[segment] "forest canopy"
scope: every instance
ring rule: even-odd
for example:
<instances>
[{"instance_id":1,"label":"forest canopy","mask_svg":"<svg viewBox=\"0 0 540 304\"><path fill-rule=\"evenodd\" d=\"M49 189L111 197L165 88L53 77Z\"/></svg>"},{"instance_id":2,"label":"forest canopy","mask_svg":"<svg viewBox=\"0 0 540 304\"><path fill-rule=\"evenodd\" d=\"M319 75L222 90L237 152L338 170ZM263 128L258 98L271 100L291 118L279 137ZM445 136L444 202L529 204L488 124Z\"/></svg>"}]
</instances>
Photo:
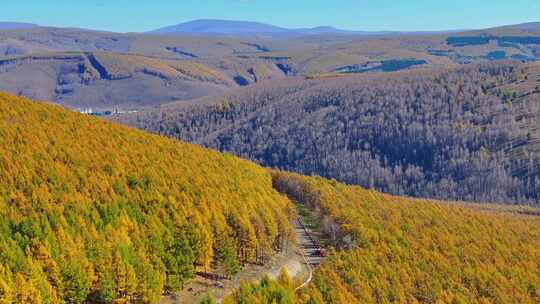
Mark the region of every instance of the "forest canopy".
<instances>
[{"instance_id":1,"label":"forest canopy","mask_svg":"<svg viewBox=\"0 0 540 304\"><path fill-rule=\"evenodd\" d=\"M290 218L294 213L289 200L273 189L270 173L253 163L224 154L74 113L57 106L36 102L6 94L0 94L0 303L125 303L129 302L156 303L163 293L178 290L199 270L215 269L234 274L243 263L260 262L282 248L283 244L291 235Z\"/></svg>"},{"instance_id":2,"label":"forest canopy","mask_svg":"<svg viewBox=\"0 0 540 304\"><path fill-rule=\"evenodd\" d=\"M232 153L270 167L306 174L314 174L393 194L470 201L516 203L538 203L540 199L540 159L538 155L540 106L538 64L520 64L513 62L497 62L487 64L383 74L307 79L290 79L286 81L268 82L231 92L220 98L201 100L198 105L188 106L182 104L165 106L159 109L121 117L120 121L151 131Z\"/></svg>"},{"instance_id":3,"label":"forest canopy","mask_svg":"<svg viewBox=\"0 0 540 304\"><path fill-rule=\"evenodd\" d=\"M519 214L528 209L508 209L502 206L492 206L450 203L396 197L318 177L308 177L287 173L278 172L274 174L275 187L311 210L318 219L322 230L334 248L327 259L316 271L313 280L307 287L296 292L287 279L280 278L274 282L266 280L241 287L228 299L229 303L291 304L406 303L538 303L540 299L540 218Z\"/></svg>"}]
</instances>

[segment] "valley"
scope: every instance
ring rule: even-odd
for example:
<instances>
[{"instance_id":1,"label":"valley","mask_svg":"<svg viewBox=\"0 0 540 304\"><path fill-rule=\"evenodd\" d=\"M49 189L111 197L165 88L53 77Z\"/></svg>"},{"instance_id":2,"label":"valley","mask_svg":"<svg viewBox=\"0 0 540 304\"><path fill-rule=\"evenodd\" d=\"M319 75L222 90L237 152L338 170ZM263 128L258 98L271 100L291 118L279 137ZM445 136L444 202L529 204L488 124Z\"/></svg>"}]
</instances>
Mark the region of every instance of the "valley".
<instances>
[{"instance_id":1,"label":"valley","mask_svg":"<svg viewBox=\"0 0 540 304\"><path fill-rule=\"evenodd\" d=\"M223 303L235 303L246 297L251 302L269 292L274 296L286 297L295 303L328 303L377 302L381 299L429 301L459 299L472 303L485 301L535 303L540 273L530 272L537 260L538 221L536 209L432 201L393 196L321 178L269 170L238 158L74 113L54 105L35 102L2 93L0 117L1 214L0 247L1 272L0 295L9 301L24 303L40 297L54 303L64 301L136 299L146 303L157 303L162 296L180 291L204 296L208 291L237 289L223 299ZM195 288L193 284L206 284L195 277L197 271L234 277L241 270L239 278L261 278L258 284L225 280L226 288L217 287ZM294 242L295 234L299 235L300 248L311 266L321 265L312 273L298 270L302 257L288 258L286 242ZM319 247L311 239L319 239L328 257L321 263ZM307 237L302 226L292 224L299 215L310 233ZM278 268L286 264L292 278ZM427 269L421 261L431 260ZM173 297L161 300L171 304ZM487 274L479 269L491 269ZM91 149L98 144L102 149Z\"/></svg>"},{"instance_id":2,"label":"valley","mask_svg":"<svg viewBox=\"0 0 540 304\"><path fill-rule=\"evenodd\" d=\"M539 65L535 63L514 63L509 61L443 69L434 69L341 76L332 75L316 78L269 82L231 91L218 98L205 98L189 104L173 103L152 110L115 117L117 121L153 132L192 142L250 159L266 166L332 178L393 194L465 201L515 203L537 203L538 186L537 127L539 114L537 89Z\"/></svg>"},{"instance_id":3,"label":"valley","mask_svg":"<svg viewBox=\"0 0 540 304\"><path fill-rule=\"evenodd\" d=\"M445 11L413 19L434 25L420 32L412 19L403 31L389 30L415 3L400 6L395 18L386 16L384 30L357 30L390 8L378 3L347 4L352 10L313 2L298 9L296 1L272 13L272 20L283 20L281 27L263 22L205 18L174 24L178 13L193 16L195 7L209 16L243 12L268 5L259 17L270 14L275 3L260 1L151 4L88 3L22 6L17 1L5 5L11 17L39 7L37 22L0 22L0 304L216 304L473 303L540 303L540 23L534 22L468 30L442 30ZM315 24L318 15L354 21L356 30ZM475 20L500 3L477 10L461 3ZM66 28L38 24L53 17ZM483 24L501 24L492 11ZM124 27L138 28L138 32L119 32Z\"/></svg>"}]
</instances>

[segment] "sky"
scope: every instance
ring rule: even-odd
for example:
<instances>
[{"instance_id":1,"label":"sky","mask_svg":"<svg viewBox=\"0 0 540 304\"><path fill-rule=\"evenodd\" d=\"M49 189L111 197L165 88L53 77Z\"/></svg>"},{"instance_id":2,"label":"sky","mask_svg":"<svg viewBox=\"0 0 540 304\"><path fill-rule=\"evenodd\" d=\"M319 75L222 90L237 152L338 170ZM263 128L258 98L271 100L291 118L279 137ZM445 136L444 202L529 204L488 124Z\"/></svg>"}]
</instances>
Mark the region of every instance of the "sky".
<instances>
[{"instance_id":1,"label":"sky","mask_svg":"<svg viewBox=\"0 0 540 304\"><path fill-rule=\"evenodd\" d=\"M540 21L540 0L535 0L2 0L2 8L0 12L0 21L36 23L40 25L66 27L77 27L120 32L141 32L196 19L217 19L255 21L286 27L334 26L342 29L375 31L386 30L414 31L421 30L477 29L495 26Z\"/></svg>"}]
</instances>

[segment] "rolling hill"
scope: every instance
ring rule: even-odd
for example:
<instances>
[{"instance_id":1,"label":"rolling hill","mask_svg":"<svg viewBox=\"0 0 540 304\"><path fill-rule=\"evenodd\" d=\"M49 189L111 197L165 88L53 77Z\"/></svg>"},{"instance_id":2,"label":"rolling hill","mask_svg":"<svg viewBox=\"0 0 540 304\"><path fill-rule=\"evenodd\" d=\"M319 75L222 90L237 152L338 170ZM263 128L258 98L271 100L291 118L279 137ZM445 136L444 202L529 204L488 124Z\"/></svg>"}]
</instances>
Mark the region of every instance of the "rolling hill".
<instances>
[{"instance_id":1,"label":"rolling hill","mask_svg":"<svg viewBox=\"0 0 540 304\"><path fill-rule=\"evenodd\" d=\"M294 212L289 201L273 189L270 173L257 165L234 157L117 125L95 118L75 113L54 105L34 102L5 93L0 93L0 303L157 303L164 293L178 290L198 271L212 271L222 275L236 273L244 263L260 263L281 249L291 234L290 219Z\"/></svg>"},{"instance_id":2,"label":"rolling hill","mask_svg":"<svg viewBox=\"0 0 540 304\"><path fill-rule=\"evenodd\" d=\"M382 35L399 35L408 33L378 31L380 32L358 31L344 30L329 26L321 26L310 28L286 28L258 22L246 21L223 20L207 19L200 19L161 28L148 32L155 34L180 35L192 35L207 36L224 35L237 36L258 35L275 38L288 38L296 36L309 35L355 35L359 36Z\"/></svg>"},{"instance_id":3,"label":"rolling hill","mask_svg":"<svg viewBox=\"0 0 540 304\"><path fill-rule=\"evenodd\" d=\"M0 22L0 30L5 30L24 29L33 28L38 27L38 25L29 23L11 22Z\"/></svg>"},{"instance_id":4,"label":"rolling hill","mask_svg":"<svg viewBox=\"0 0 540 304\"><path fill-rule=\"evenodd\" d=\"M60 104L73 109L91 108L95 110L130 110L175 101L222 93L229 87L235 85L233 80L215 69L193 61L163 60L143 56L101 52L48 53L11 57L0 59L0 89L39 100L53 100Z\"/></svg>"},{"instance_id":5,"label":"rolling hill","mask_svg":"<svg viewBox=\"0 0 540 304\"><path fill-rule=\"evenodd\" d=\"M196 271L228 274L240 271L242 263L262 263L284 247L292 237L291 220L297 216L293 202L301 209L302 220L308 220L330 253L307 287L295 292L295 280L280 275L280 281L245 284L222 303L369 303L396 302L537 303L540 288L539 251L537 244L540 238L538 210L532 208L478 205L421 200L392 196L326 179L264 169L246 160L118 125L99 119L74 113L56 105L41 103L3 93L0 97L0 245L0 301L7 303L115 303L126 302L157 303L163 294L183 288Z\"/></svg>"},{"instance_id":6,"label":"rolling hill","mask_svg":"<svg viewBox=\"0 0 540 304\"><path fill-rule=\"evenodd\" d=\"M231 91L219 98L205 98L186 104L171 104L147 111L118 117L119 121L150 131L236 154L267 166L309 174L315 174L395 194L470 201L530 203L539 202L540 184L538 130L537 126L540 115L538 83L540 67L537 63L499 62L446 69L423 69L403 72L299 78L264 83Z\"/></svg>"},{"instance_id":7,"label":"rolling hill","mask_svg":"<svg viewBox=\"0 0 540 304\"><path fill-rule=\"evenodd\" d=\"M73 108L82 107L111 110L116 108L137 110L178 100L188 100L205 95L221 94L224 90L287 77L307 76L312 77L336 74L355 74L429 68L444 68L468 64L501 60L526 61L537 61L540 57L540 34L536 29L536 24L529 24L473 31L438 33L352 33L329 27L320 27L312 29L281 29L261 24L246 25L247 30L257 31L269 27L278 35L284 30L284 36L260 35L255 33L219 35L203 34L217 27L233 32L246 24L217 20L207 20L180 25L180 35L170 35L131 33L125 34L79 29L38 27L0 31L0 61L11 62L18 57L15 69L12 65L2 70L3 89L33 98L51 100ZM58 79L65 79L63 68L68 71L76 69L75 61L65 53L114 53L119 65L126 65L126 58L144 58L143 62L153 61L152 65L170 66L172 61L180 61L171 65L196 65L219 78L218 84L213 81L206 81L206 75L198 75L162 78L152 72L148 74L142 66L134 73L128 73L133 77L122 79L101 79L89 86L77 75L69 77L67 89ZM27 60L33 56L52 57L52 60ZM186 32L197 31L198 26L201 33L194 35Z\"/></svg>"},{"instance_id":8,"label":"rolling hill","mask_svg":"<svg viewBox=\"0 0 540 304\"><path fill-rule=\"evenodd\" d=\"M329 27L286 29L260 23L201 20L145 33L117 33L0 23L0 90L12 93L0 93L0 303L158 303L164 295L177 295L197 275L213 279L206 289L224 288L220 281L246 270L245 265L265 265L275 254L288 251L295 238L291 223L300 217L329 254L304 289L295 290L297 278L280 275L278 281L246 282L223 303L314 304L341 303L540 303L540 210L534 207L540 203L540 48L540 24L532 23L461 32L431 33L354 33ZM64 109L139 111L113 116L111 122ZM414 198L427 197L446 201Z\"/></svg>"},{"instance_id":9,"label":"rolling hill","mask_svg":"<svg viewBox=\"0 0 540 304\"><path fill-rule=\"evenodd\" d=\"M70 29L37 28L33 29L0 32L0 54L5 54L1 58L0 76L3 80L1 89L36 99L51 100L72 108L89 107L95 109L113 110L117 108L125 110L141 108L173 101L190 99L206 95L218 94L229 88L253 83L265 80L285 77L285 73L275 62L253 58L239 57L242 53L259 52L260 44L244 42L236 38L199 38L181 37L175 38L146 35L136 35L119 34ZM101 59L108 64L102 74L88 79L87 71L97 71L93 64L101 65ZM119 75L107 75L109 68L122 70ZM94 62L87 59L97 58Z\"/></svg>"},{"instance_id":10,"label":"rolling hill","mask_svg":"<svg viewBox=\"0 0 540 304\"><path fill-rule=\"evenodd\" d=\"M540 255L537 244L540 238L540 218L519 214L525 210L500 207L493 208L432 201L417 200L386 195L320 178L278 172L273 174L275 187L286 193L307 209L310 218L315 224L315 230L322 232L330 248L334 248L327 259L316 272L314 278L307 287L295 292L295 283L286 277L274 282L270 280L243 285L222 304L242 303L333 304L366 303L539 303L540 274L538 262Z\"/></svg>"},{"instance_id":11,"label":"rolling hill","mask_svg":"<svg viewBox=\"0 0 540 304\"><path fill-rule=\"evenodd\" d=\"M169 34L237 34L260 33L284 33L290 30L283 28L267 24L257 22L241 21L214 20L210 19L202 19L187 22L176 25L165 27L151 31L150 33Z\"/></svg>"}]
</instances>

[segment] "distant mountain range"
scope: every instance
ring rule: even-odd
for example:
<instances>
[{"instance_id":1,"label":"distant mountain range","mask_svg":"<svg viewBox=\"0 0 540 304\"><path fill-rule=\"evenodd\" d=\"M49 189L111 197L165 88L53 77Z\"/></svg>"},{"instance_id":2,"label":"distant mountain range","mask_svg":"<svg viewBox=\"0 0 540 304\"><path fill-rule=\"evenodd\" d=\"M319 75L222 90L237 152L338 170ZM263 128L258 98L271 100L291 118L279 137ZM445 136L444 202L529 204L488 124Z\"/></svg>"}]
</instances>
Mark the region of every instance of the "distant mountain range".
<instances>
[{"instance_id":1,"label":"distant mountain range","mask_svg":"<svg viewBox=\"0 0 540 304\"><path fill-rule=\"evenodd\" d=\"M248 21L238 21L207 19L201 19L178 24L157 29L149 32L159 34L180 34L184 35L188 34L197 35L233 35L256 34L265 34L275 36L307 35L326 34L352 34L375 35L388 34L393 32L378 31L378 32L344 30L329 26L322 26L311 28L296 28L294 29L281 27L263 23Z\"/></svg>"},{"instance_id":2,"label":"distant mountain range","mask_svg":"<svg viewBox=\"0 0 540 304\"><path fill-rule=\"evenodd\" d=\"M38 25L29 23L8 22L7 22L0 22L0 30L22 29L26 29L31 28L38 27Z\"/></svg>"},{"instance_id":3,"label":"distant mountain range","mask_svg":"<svg viewBox=\"0 0 540 304\"><path fill-rule=\"evenodd\" d=\"M459 33L485 31L516 31L529 32L540 31L540 22L533 22L475 30L464 29L460 29L437 31L360 31L340 29L332 26L322 26L310 28L286 28L264 23L248 21L239 21L208 19L201 19L160 28L147 33L160 34L213 36L228 35L233 36L252 35L256 34L274 37L290 37L306 35L314 35L333 34L344 35L367 36L397 36L420 35L443 34Z\"/></svg>"},{"instance_id":4,"label":"distant mountain range","mask_svg":"<svg viewBox=\"0 0 540 304\"><path fill-rule=\"evenodd\" d=\"M540 23L529 23L463 32L369 32L344 30L333 27L320 27L291 29L255 22L212 20L198 20L146 33L116 33L73 28L60 28L21 23L0 22L0 89L40 100L52 100L74 109L91 108L96 111L119 110L137 110L178 100L186 101L204 96L219 95L230 89L265 81L294 77L310 77L324 75L396 71L410 69L447 66L499 60L540 61Z\"/></svg>"},{"instance_id":5,"label":"distant mountain range","mask_svg":"<svg viewBox=\"0 0 540 304\"><path fill-rule=\"evenodd\" d=\"M196 20L162 28L152 31L154 33L215 33L226 34L249 33L281 33L291 31L288 29L258 22L242 21L232 21L218 20L204 19L202 20Z\"/></svg>"},{"instance_id":6,"label":"distant mountain range","mask_svg":"<svg viewBox=\"0 0 540 304\"><path fill-rule=\"evenodd\" d=\"M436 31L363 31L342 29L331 26L320 26L309 28L287 28L259 22L249 21L242 21L211 19L200 19L160 28L146 32L146 34L153 34L187 36L251 36L255 35L276 38L286 38L310 35L322 35L326 34L360 36L399 36L422 35L444 34L467 33L471 34L481 32L488 34L500 31L518 31L531 34L533 31L536 35L540 29L540 22L533 22L474 30L470 29L460 29ZM55 28L45 25L43 26L31 23L13 22L4 22L0 21L0 31L5 30L20 30L38 28ZM79 29L97 32L91 29Z\"/></svg>"}]
</instances>

